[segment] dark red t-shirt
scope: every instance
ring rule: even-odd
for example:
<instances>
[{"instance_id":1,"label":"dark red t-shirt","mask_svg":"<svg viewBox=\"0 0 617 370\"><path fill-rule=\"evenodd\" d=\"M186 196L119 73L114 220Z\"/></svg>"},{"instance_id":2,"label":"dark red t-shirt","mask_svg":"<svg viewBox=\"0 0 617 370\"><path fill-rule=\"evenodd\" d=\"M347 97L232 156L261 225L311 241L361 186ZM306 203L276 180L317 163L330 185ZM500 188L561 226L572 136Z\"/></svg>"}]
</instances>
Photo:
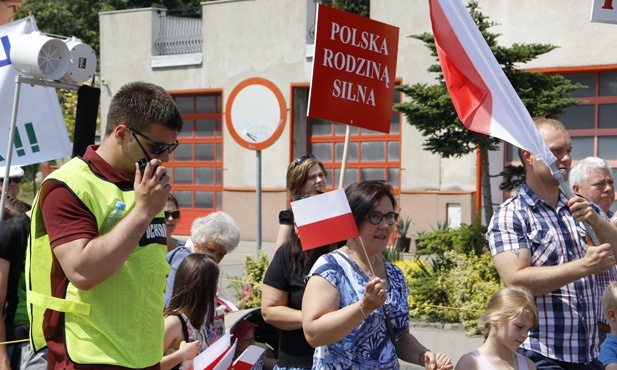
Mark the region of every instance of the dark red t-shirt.
<instances>
[{"instance_id":1,"label":"dark red t-shirt","mask_svg":"<svg viewBox=\"0 0 617 370\"><path fill-rule=\"evenodd\" d=\"M40 200L45 224L52 248L79 239L95 239L98 235L98 229L95 217L79 199L67 188L54 181L44 183L43 188L48 192L44 199ZM47 310L44 317L44 331L48 346L48 363L55 364L49 369L80 370L110 370L129 369L121 366L103 365L81 365L73 363L67 356L64 337L64 314L53 310ZM132 189L133 182L122 175L94 151L99 147L94 145L88 147L83 157L94 173L114 183L122 189ZM68 280L58 261L54 255L52 264L51 283L53 296L63 298ZM146 368L150 370L160 370L160 364Z\"/></svg>"}]
</instances>

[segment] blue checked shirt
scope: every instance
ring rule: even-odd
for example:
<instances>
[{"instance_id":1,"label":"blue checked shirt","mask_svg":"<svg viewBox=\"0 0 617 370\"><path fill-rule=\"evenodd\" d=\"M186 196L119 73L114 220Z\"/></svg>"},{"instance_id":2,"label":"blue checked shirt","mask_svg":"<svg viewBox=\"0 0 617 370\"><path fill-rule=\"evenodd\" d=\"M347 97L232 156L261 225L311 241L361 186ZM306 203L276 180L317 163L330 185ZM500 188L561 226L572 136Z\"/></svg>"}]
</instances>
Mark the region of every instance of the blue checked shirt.
<instances>
[{"instance_id":1,"label":"blue checked shirt","mask_svg":"<svg viewBox=\"0 0 617 370\"><path fill-rule=\"evenodd\" d=\"M524 184L519 192L497 208L488 228L487 239L493 256L503 252L530 249L531 255L531 266L550 266L563 264L584 257L588 247L585 240L585 232L581 225L576 221L565 204L566 198L562 192L556 210L539 198ZM560 361L575 363L587 363L597 358L599 350L596 309L597 298L594 289L595 276L587 276L566 285L555 291L534 298L539 312L539 325L533 329L522 347Z\"/></svg>"},{"instance_id":2,"label":"blue checked shirt","mask_svg":"<svg viewBox=\"0 0 617 370\"><path fill-rule=\"evenodd\" d=\"M612 268L599 274L596 274L595 279L595 286L594 290L596 298L596 307L597 317L598 321L608 325L608 320L606 319L601 306L601 299L604 291L612 281L617 281L617 271L615 267ZM608 220L613 216L613 212L609 211L608 214L606 213L595 204L588 200L594 207L595 210L602 216Z\"/></svg>"}]
</instances>

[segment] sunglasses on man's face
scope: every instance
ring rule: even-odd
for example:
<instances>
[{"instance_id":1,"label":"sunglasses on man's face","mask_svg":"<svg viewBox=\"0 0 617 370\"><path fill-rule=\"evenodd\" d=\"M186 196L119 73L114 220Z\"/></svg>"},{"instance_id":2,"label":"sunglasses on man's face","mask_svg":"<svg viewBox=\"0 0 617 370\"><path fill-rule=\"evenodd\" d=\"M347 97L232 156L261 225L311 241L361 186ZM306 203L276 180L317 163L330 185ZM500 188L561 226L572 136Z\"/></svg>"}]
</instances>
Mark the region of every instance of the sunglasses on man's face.
<instances>
[{"instance_id":1,"label":"sunglasses on man's face","mask_svg":"<svg viewBox=\"0 0 617 370\"><path fill-rule=\"evenodd\" d=\"M312 154L308 154L297 158L294 162L296 166L301 164L306 160L310 158L317 158Z\"/></svg>"},{"instance_id":2,"label":"sunglasses on man's face","mask_svg":"<svg viewBox=\"0 0 617 370\"><path fill-rule=\"evenodd\" d=\"M17 184L21 183L22 179L22 177L9 177L9 178L8 182L11 183L17 183ZM0 178L0 183L3 183L4 179L5 178Z\"/></svg>"},{"instance_id":3,"label":"sunglasses on man's face","mask_svg":"<svg viewBox=\"0 0 617 370\"><path fill-rule=\"evenodd\" d=\"M170 216L174 219L178 219L180 216L180 211L178 210L174 210L172 211L164 211L165 217L166 219L170 217Z\"/></svg>"},{"instance_id":4,"label":"sunglasses on man's face","mask_svg":"<svg viewBox=\"0 0 617 370\"><path fill-rule=\"evenodd\" d=\"M151 151L153 154L158 155L164 153L166 150L170 154L178 147L179 143L177 140L172 144L160 143L153 140L148 137L140 132L134 129L128 128L128 129L133 135L143 150L143 146L142 146L140 141L136 135L138 135L150 142L153 145Z\"/></svg>"}]
</instances>

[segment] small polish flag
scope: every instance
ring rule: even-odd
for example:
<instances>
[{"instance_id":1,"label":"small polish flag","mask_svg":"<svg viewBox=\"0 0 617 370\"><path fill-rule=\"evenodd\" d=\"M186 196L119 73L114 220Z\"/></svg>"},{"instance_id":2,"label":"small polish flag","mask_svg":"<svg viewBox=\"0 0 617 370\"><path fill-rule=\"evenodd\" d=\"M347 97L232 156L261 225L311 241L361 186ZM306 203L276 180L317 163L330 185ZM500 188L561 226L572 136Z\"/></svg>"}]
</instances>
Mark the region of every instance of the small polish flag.
<instances>
[{"instance_id":1,"label":"small polish flag","mask_svg":"<svg viewBox=\"0 0 617 370\"><path fill-rule=\"evenodd\" d=\"M352 214L344 189L339 189L333 191L292 202L291 205L303 250L307 250L360 236Z\"/></svg>"},{"instance_id":2,"label":"small polish flag","mask_svg":"<svg viewBox=\"0 0 617 370\"><path fill-rule=\"evenodd\" d=\"M232 366L232 370L249 370L253 368L253 366L260 358L265 349L255 345L250 345L234 362Z\"/></svg>"},{"instance_id":3,"label":"small polish flag","mask_svg":"<svg viewBox=\"0 0 617 370\"><path fill-rule=\"evenodd\" d=\"M206 350L193 359L193 367L197 370L213 370L228 369L231 365L235 351L236 342L232 345L230 345L231 341L231 336L229 330L227 332L206 349Z\"/></svg>"}]
</instances>

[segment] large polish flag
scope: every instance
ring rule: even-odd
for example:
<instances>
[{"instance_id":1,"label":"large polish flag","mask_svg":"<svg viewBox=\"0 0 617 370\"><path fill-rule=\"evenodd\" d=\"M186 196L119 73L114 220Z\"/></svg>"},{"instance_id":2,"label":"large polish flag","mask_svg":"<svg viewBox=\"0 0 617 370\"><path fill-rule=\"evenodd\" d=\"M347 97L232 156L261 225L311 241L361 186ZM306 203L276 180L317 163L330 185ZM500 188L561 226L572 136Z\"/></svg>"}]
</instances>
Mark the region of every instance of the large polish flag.
<instances>
[{"instance_id":1,"label":"large polish flag","mask_svg":"<svg viewBox=\"0 0 617 370\"><path fill-rule=\"evenodd\" d=\"M291 205L303 250L307 250L360 236L352 214L344 189L339 189L333 191L292 202Z\"/></svg>"},{"instance_id":2,"label":"large polish flag","mask_svg":"<svg viewBox=\"0 0 617 370\"><path fill-rule=\"evenodd\" d=\"M467 128L473 131L499 138L511 144L530 152L550 166L556 159L540 135L530 115L504 73L471 16L461 0L429 0L432 26L436 47L446 84L452 100L460 119Z\"/></svg>"}]
</instances>

